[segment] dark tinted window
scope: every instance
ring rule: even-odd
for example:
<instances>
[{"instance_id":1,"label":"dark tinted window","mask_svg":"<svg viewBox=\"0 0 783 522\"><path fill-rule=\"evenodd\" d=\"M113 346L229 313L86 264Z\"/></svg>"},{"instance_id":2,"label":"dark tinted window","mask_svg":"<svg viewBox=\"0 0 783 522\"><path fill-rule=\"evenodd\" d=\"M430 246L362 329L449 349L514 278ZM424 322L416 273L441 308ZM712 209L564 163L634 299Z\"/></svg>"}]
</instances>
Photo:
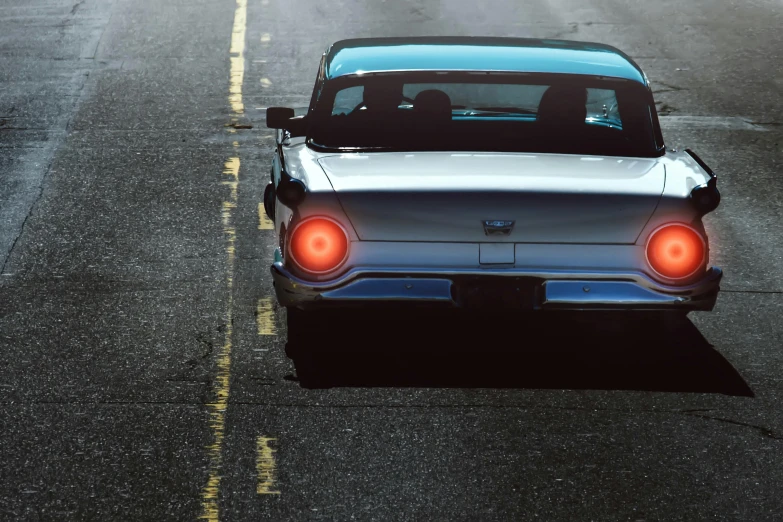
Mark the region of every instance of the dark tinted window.
<instances>
[{"instance_id":1,"label":"dark tinted window","mask_svg":"<svg viewBox=\"0 0 783 522\"><path fill-rule=\"evenodd\" d=\"M312 145L327 148L361 148L395 150L486 150L588 154L658 156L651 112L651 102L648 91L637 83L618 80L608 81L589 77L542 75L507 75L456 73L409 73L404 75L378 75L335 79L327 83L315 113L309 136Z\"/></svg>"}]
</instances>

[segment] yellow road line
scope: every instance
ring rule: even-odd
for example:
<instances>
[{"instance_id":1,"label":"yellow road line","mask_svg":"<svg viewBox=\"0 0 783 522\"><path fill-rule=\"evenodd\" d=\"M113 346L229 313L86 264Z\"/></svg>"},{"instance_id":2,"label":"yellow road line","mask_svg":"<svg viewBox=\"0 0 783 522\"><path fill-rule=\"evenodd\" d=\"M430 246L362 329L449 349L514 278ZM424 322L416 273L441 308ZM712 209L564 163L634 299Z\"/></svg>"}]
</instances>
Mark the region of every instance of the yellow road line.
<instances>
[{"instance_id":1,"label":"yellow road line","mask_svg":"<svg viewBox=\"0 0 783 522\"><path fill-rule=\"evenodd\" d=\"M222 184L230 187L231 191L231 202L235 203L237 199L237 190L239 181L238 177L239 175L240 161L239 157L233 157L228 159L225 163L223 174L231 176L233 178L228 181L223 181ZM234 145L235 149L238 148L238 145Z\"/></svg>"},{"instance_id":2,"label":"yellow road line","mask_svg":"<svg viewBox=\"0 0 783 522\"><path fill-rule=\"evenodd\" d=\"M212 391L216 398L215 402L207 404L209 415L209 425L215 440L206 448L210 463L208 484L202 491L202 504L204 512L200 518L215 522L219 521L218 504L223 441L225 432L225 413L228 405L230 378L231 355L233 335L233 292L236 230L232 225L232 210L236 208L236 185L238 181L224 182L231 185L232 200L223 202L221 216L224 232L227 238L227 263L226 280L228 295L226 315L226 328L224 341L217 355L217 364L218 368ZM235 157L226 161L224 173L238 177L239 159Z\"/></svg>"},{"instance_id":3,"label":"yellow road line","mask_svg":"<svg viewBox=\"0 0 783 522\"><path fill-rule=\"evenodd\" d=\"M244 55L246 31L247 0L236 0L237 7L235 13L230 52L231 56L230 85L230 94L229 99L233 112L238 115L243 114L244 108L242 97L242 90L245 68L245 59Z\"/></svg>"},{"instance_id":4,"label":"yellow road line","mask_svg":"<svg viewBox=\"0 0 783 522\"><path fill-rule=\"evenodd\" d=\"M258 213L259 221L258 230L273 230L274 226L273 222L269 219L265 212L263 203L258 203Z\"/></svg>"},{"instance_id":5,"label":"yellow road line","mask_svg":"<svg viewBox=\"0 0 783 522\"><path fill-rule=\"evenodd\" d=\"M280 491L274 490L276 475L276 464L274 456L275 450L269 446L269 442L277 439L259 436L257 440L257 451L256 468L258 476L257 494L268 494L281 495Z\"/></svg>"},{"instance_id":6,"label":"yellow road line","mask_svg":"<svg viewBox=\"0 0 783 522\"><path fill-rule=\"evenodd\" d=\"M209 478L202 492L203 515L199 518L215 522L219 522L219 488L221 479L222 451L225 429L225 413L228 406L230 379L231 355L233 336L233 298L236 230L233 224L233 210L237 207L240 163L240 158L236 154L225 162L223 173L231 178L221 183L230 187L229 200L222 203L221 218L226 239L226 283L228 296L225 315L226 327L224 341L217 355L217 364L218 368L212 391L216 401L207 405L209 416L209 425L213 435L213 442L206 448L209 461ZM247 0L236 0L236 6L230 53L231 66L229 103L234 114L233 121L243 114L242 87L244 76L244 52L246 25ZM235 141L232 145L236 151L239 147L239 143Z\"/></svg>"},{"instance_id":7,"label":"yellow road line","mask_svg":"<svg viewBox=\"0 0 783 522\"><path fill-rule=\"evenodd\" d=\"M262 298L258 300L257 307L256 316L258 335L277 335L273 302L271 298Z\"/></svg>"}]
</instances>

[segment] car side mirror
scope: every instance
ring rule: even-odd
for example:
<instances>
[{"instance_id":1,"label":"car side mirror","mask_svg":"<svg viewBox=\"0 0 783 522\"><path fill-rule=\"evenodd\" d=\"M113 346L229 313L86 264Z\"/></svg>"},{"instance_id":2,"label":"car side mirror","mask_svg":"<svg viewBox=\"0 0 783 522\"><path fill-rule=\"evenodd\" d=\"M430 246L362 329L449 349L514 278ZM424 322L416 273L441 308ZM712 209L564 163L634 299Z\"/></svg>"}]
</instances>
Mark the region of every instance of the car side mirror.
<instances>
[{"instance_id":1,"label":"car side mirror","mask_svg":"<svg viewBox=\"0 0 783 522\"><path fill-rule=\"evenodd\" d=\"M266 109L266 119L268 128L279 129L289 129L292 122L290 121L295 115L295 109L283 107L270 107Z\"/></svg>"}]
</instances>

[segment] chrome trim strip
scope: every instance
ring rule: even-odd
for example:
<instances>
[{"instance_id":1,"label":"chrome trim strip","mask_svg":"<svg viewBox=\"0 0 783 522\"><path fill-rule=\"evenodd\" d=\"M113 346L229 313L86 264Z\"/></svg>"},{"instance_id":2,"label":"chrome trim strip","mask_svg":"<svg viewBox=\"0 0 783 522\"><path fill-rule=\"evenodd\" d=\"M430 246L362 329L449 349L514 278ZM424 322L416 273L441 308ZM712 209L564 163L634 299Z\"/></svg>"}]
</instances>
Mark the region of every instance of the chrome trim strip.
<instances>
[{"instance_id":1,"label":"chrome trim strip","mask_svg":"<svg viewBox=\"0 0 783 522\"><path fill-rule=\"evenodd\" d=\"M277 301L284 307L350 304L406 302L411 303L439 303L451 306L460 306L451 292L454 284L450 276L471 275L531 276L534 272L509 269L481 270L449 270L436 272L420 270L389 270L385 272L355 272L349 277L343 277L338 285L334 282L313 284L294 277L282 268L282 263L276 263L271 267ZM668 309L711 311L716 303L722 272L720 268L712 267L698 283L685 288L677 288L678 292L668 292L665 287L651 288L632 280L622 280L629 275L604 273L590 279L584 273L562 272L553 277L551 272L535 272L542 279L540 297L534 309L568 309L572 310L601 309L605 310ZM429 274L429 276L413 277L418 274Z\"/></svg>"},{"instance_id":2,"label":"chrome trim strip","mask_svg":"<svg viewBox=\"0 0 783 522\"><path fill-rule=\"evenodd\" d=\"M452 302L451 293L452 282L447 279L434 279L385 278L381 279L360 279L334 290L328 291L321 294L322 300L371 300L394 301L421 301Z\"/></svg>"},{"instance_id":3,"label":"chrome trim strip","mask_svg":"<svg viewBox=\"0 0 783 522\"><path fill-rule=\"evenodd\" d=\"M644 288L632 282L569 281L549 281L544 283L545 295L542 305L574 304L593 305L605 304L620 305L674 305L687 302L690 298L682 296L667 295Z\"/></svg>"},{"instance_id":4,"label":"chrome trim strip","mask_svg":"<svg viewBox=\"0 0 783 522\"><path fill-rule=\"evenodd\" d=\"M342 286L355 279L369 277L379 278L388 277L442 277L479 275L483 276L530 277L551 280L584 280L629 281L648 289L659 292L685 296L703 292L706 285L717 284L722 277L722 270L717 267L710 267L703 278L690 285L676 286L664 285L656 282L641 272L541 269L509 268L452 268L438 269L416 268L352 268L336 278L328 281L308 281L295 276L278 261L271 266L271 274L281 276L298 286L322 292Z\"/></svg>"}]
</instances>

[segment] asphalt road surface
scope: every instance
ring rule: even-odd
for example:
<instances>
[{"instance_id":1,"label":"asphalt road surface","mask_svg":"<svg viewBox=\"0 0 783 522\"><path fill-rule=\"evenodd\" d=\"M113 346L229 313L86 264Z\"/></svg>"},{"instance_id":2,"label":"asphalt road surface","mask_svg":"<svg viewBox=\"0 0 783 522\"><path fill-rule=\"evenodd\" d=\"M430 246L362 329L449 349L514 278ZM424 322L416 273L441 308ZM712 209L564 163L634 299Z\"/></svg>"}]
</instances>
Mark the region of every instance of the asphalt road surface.
<instances>
[{"instance_id":1,"label":"asphalt road surface","mask_svg":"<svg viewBox=\"0 0 783 522\"><path fill-rule=\"evenodd\" d=\"M783 318L783 66L783 4L778 0L541 0L478 2L459 0L382 1L248 0L0 0L0 518L7 520L368 520L783 521ZM258 209L270 168L273 134L265 127L265 106L306 106L321 54L332 41L350 37L452 34L564 38L608 43L629 52L652 80L668 146L694 148L717 173L724 202L705 222L713 242L712 262L726 271L717 307L661 332L568 316L546 321L390 314L357 318L322 334L323 347L335 350L328 367L332 388L304 389L285 355L285 311L275 305L269 270L275 238Z\"/></svg>"}]
</instances>

